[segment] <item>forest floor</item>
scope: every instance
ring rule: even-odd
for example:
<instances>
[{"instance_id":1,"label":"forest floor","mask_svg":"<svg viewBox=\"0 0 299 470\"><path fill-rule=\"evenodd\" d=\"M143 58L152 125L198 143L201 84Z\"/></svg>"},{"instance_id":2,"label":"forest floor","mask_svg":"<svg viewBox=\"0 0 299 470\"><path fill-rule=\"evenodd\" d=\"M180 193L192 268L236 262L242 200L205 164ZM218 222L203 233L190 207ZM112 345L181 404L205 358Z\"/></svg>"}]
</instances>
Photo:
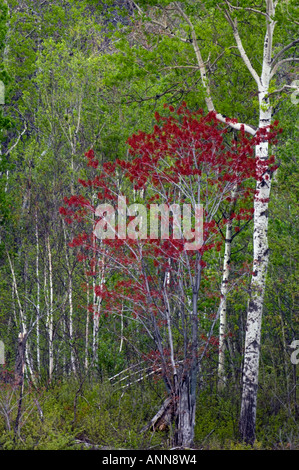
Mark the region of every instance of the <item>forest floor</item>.
<instances>
[{"instance_id":1,"label":"forest floor","mask_svg":"<svg viewBox=\"0 0 299 470\"><path fill-rule=\"evenodd\" d=\"M125 391L115 390L107 379L97 383L85 384L84 388L74 381L55 383L52 387L28 390L25 386L18 429L14 429L19 401L19 388L1 384L0 391L0 450L99 450L103 451L115 449L138 450L167 450L172 448L171 430L141 432L142 428L150 421L163 401L163 389L153 388L151 382L136 386ZM238 435L238 398L224 393L223 397L207 388L198 395L194 450L299 450L299 439L298 424L291 409L269 401L266 397L260 396L257 420L257 438L253 448L240 442Z\"/></svg>"}]
</instances>

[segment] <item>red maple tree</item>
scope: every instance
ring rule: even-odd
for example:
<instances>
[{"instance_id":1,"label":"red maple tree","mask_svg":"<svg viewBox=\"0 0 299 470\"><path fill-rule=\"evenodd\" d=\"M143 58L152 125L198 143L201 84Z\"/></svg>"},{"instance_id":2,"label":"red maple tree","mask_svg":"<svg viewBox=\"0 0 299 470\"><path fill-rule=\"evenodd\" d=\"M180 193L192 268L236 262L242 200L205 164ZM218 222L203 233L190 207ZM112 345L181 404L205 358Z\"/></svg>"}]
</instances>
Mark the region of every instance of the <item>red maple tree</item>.
<instances>
[{"instance_id":1,"label":"red maple tree","mask_svg":"<svg viewBox=\"0 0 299 470\"><path fill-rule=\"evenodd\" d=\"M207 260L207 252L214 249L220 250L222 239L219 233L227 222L220 207L229 203L233 187L239 186L238 197L244 204L241 210L229 217L247 221L252 215L252 208L244 202L253 196L254 190L251 181L261 177L264 168L256 165L254 146L263 139L274 139L277 131L273 128L258 132L254 137L248 138L242 130L235 141L229 127L219 123L214 113L203 115L202 110L191 112L184 102L175 113L171 106L166 117L155 114L156 123L151 133L138 132L128 139L129 151L128 159L105 163L100 167L93 150L86 152L88 166L97 171L93 178L79 181L84 188L91 188L97 200L81 195L64 198L64 206L59 210L67 222L86 222L88 228L72 240L71 246L81 248L80 260L89 260L91 269L89 274L94 276L104 268L107 280L110 273L114 273L113 282L101 282L96 288L96 294L101 300L102 311L106 314L123 315L140 324L139 333L147 336L147 347L151 344L151 350L143 351L144 356L164 381L175 429L174 442L176 446L191 447L194 436L196 389L200 361L207 350L209 344L216 345L218 340L213 336L213 329L217 319L217 311L211 322L211 328L208 334L199 333L199 320L202 313L197 308L202 279ZM176 218L173 212L166 215L169 223L169 238L141 236L141 220L138 216L142 206L150 210L154 204L166 209L176 204L178 208L188 204L193 215L192 221L195 225L196 208L201 204L203 209L202 234L200 242L191 249L186 249L186 243L197 236L195 230L175 232L182 213ZM116 208L121 197L128 207L130 201L135 203L126 214L128 223L133 229L134 237L120 235L120 216L108 220L104 208ZM96 229L98 223L107 228L115 219L114 237L98 239ZM142 220L148 229L150 217ZM158 217L162 225L163 212Z\"/></svg>"}]
</instances>

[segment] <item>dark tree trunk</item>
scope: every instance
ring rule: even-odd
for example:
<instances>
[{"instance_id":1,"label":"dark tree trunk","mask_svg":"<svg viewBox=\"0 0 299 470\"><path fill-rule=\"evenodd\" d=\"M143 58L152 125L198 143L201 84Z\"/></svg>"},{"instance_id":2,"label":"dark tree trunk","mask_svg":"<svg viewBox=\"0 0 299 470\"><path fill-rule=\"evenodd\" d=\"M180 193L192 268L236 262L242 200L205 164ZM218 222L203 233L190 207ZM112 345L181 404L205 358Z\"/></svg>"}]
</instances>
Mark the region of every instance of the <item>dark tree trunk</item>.
<instances>
[{"instance_id":1,"label":"dark tree trunk","mask_svg":"<svg viewBox=\"0 0 299 470\"><path fill-rule=\"evenodd\" d=\"M245 390L243 389L242 405L240 423L240 432L242 440L248 444L253 445L255 440L256 409L257 405L256 401L257 391L257 386L247 383L245 386Z\"/></svg>"},{"instance_id":2,"label":"dark tree trunk","mask_svg":"<svg viewBox=\"0 0 299 470\"><path fill-rule=\"evenodd\" d=\"M192 448L194 439L195 418L196 404L196 395L198 372L198 319L197 304L200 279L200 272L193 292L191 325L192 337L190 348L190 357L187 357L185 366L187 370L183 371L177 387L177 397L175 421L176 422L175 431L175 445L184 448ZM188 363L190 365L186 367Z\"/></svg>"},{"instance_id":3,"label":"dark tree trunk","mask_svg":"<svg viewBox=\"0 0 299 470\"><path fill-rule=\"evenodd\" d=\"M194 385L192 382L192 373L190 378L186 377L179 386L177 401L176 406L175 421L175 446L186 448L192 448L194 439L195 415L195 406L196 402L192 392Z\"/></svg>"},{"instance_id":4,"label":"dark tree trunk","mask_svg":"<svg viewBox=\"0 0 299 470\"><path fill-rule=\"evenodd\" d=\"M25 357L27 334L25 333L20 333L18 340L18 348L15 366L15 385L20 387L20 391L18 403L18 410L14 428L14 436L16 436L19 430L19 425L21 416L22 406L23 395L24 381Z\"/></svg>"},{"instance_id":5,"label":"dark tree trunk","mask_svg":"<svg viewBox=\"0 0 299 470\"><path fill-rule=\"evenodd\" d=\"M25 364L25 355L26 343L27 335L22 333L20 333L18 339L18 347L15 364L15 382L16 386L21 385L19 386L23 385L23 381Z\"/></svg>"}]
</instances>

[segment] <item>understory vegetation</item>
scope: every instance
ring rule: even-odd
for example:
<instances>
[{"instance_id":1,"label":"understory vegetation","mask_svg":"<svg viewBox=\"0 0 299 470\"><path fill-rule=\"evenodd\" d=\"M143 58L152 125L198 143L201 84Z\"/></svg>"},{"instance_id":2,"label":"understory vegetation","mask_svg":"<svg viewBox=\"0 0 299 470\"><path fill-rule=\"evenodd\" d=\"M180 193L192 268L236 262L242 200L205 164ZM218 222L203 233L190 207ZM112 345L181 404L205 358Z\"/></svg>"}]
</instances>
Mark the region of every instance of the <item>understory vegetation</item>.
<instances>
[{"instance_id":1,"label":"understory vegetation","mask_svg":"<svg viewBox=\"0 0 299 470\"><path fill-rule=\"evenodd\" d=\"M83 385L72 379L60 381L48 388L32 389L25 390L22 415L17 437L13 432L18 404L18 390L10 385L2 386L0 400L0 450L105 450L109 449L158 450L168 450L172 448L171 439L171 429L140 431L151 419L160 406L164 392L163 387L151 379L145 379L140 385L133 385L124 390L112 385L107 377L93 382L86 381ZM257 436L254 447L240 443L238 425L240 398L235 386L220 395L217 391L213 380L199 392L197 406L194 449L201 450L299 450L298 431L293 409L285 404L282 391L274 376L267 373L259 397L259 410L257 418Z\"/></svg>"}]
</instances>

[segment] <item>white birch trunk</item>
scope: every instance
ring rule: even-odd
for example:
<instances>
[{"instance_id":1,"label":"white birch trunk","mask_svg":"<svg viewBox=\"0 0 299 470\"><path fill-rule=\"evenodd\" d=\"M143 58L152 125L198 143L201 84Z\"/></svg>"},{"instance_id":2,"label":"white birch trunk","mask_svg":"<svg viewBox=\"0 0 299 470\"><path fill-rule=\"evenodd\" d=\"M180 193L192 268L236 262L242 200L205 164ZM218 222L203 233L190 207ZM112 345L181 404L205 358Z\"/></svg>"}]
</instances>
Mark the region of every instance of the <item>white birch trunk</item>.
<instances>
[{"instance_id":1,"label":"white birch trunk","mask_svg":"<svg viewBox=\"0 0 299 470\"><path fill-rule=\"evenodd\" d=\"M68 340L67 323L65 311L65 302L62 307L63 327L63 333L64 345L68 345ZM67 376L67 362L66 351L66 347L64 346L63 351L63 356L62 360L63 368L63 375L64 377Z\"/></svg>"},{"instance_id":2,"label":"white birch trunk","mask_svg":"<svg viewBox=\"0 0 299 470\"><path fill-rule=\"evenodd\" d=\"M229 213L229 220L226 226L225 243L225 249L223 261L223 266L221 286L221 297L219 311L219 346L218 369L218 388L222 389L226 382L225 369L226 332L227 330L227 302L228 284L230 273L231 252L232 238L232 232L233 222L231 218L234 208L237 189L237 185L236 184L231 193L232 202Z\"/></svg>"},{"instance_id":3,"label":"white birch trunk","mask_svg":"<svg viewBox=\"0 0 299 470\"><path fill-rule=\"evenodd\" d=\"M37 311L36 330L36 337L37 357L37 368L39 373L40 371L40 331L39 327L40 307L40 288L39 267L39 237L37 219L37 212L36 215L36 234L35 232L36 238L36 272L37 292L37 296L36 307Z\"/></svg>"},{"instance_id":4,"label":"white birch trunk","mask_svg":"<svg viewBox=\"0 0 299 470\"><path fill-rule=\"evenodd\" d=\"M93 360L95 361L97 360L98 342L99 325L99 321L101 310L101 297L97 298L95 294L95 279L93 279L93 296L94 306L96 306L96 311L94 315L93 322L93 344L92 348L93 352ZM104 269L104 260L103 258L100 262L101 267L99 273L99 286L102 288L105 281Z\"/></svg>"},{"instance_id":5,"label":"white birch trunk","mask_svg":"<svg viewBox=\"0 0 299 470\"><path fill-rule=\"evenodd\" d=\"M17 284L16 279L14 268L11 258L7 250L7 255L9 262L10 267L13 281L12 287L16 297L19 309L20 319L21 331L23 335L27 335L27 325L26 316L21 303ZM25 355L26 362L26 366L28 370L29 375L32 382L35 383L35 378L33 373L33 369L30 362L29 349L29 344L27 340L26 342Z\"/></svg>"},{"instance_id":6,"label":"white birch trunk","mask_svg":"<svg viewBox=\"0 0 299 470\"><path fill-rule=\"evenodd\" d=\"M85 336L85 362L84 362L86 372L88 369L89 359L88 359L89 339L89 322L90 314L89 310L90 292L90 286L88 278L88 276L86 276L86 294L87 302L86 317Z\"/></svg>"},{"instance_id":7,"label":"white birch trunk","mask_svg":"<svg viewBox=\"0 0 299 470\"><path fill-rule=\"evenodd\" d=\"M93 267L94 272L93 281L93 303L95 311L93 317L93 328L92 347L92 351L93 361L95 362L97 361L98 341L99 325L99 321L101 310L101 304L102 300L101 297L97 297L95 294L96 280L96 266ZM99 273L98 280L100 288L102 288L105 282L105 260L103 254L98 263L99 269ZM96 253L96 241L94 241L93 251Z\"/></svg>"},{"instance_id":8,"label":"white birch trunk","mask_svg":"<svg viewBox=\"0 0 299 470\"><path fill-rule=\"evenodd\" d=\"M72 277L72 273L69 273L69 331L71 347L71 369L74 374L76 374L76 367L73 342L74 341L73 334L73 288Z\"/></svg>"},{"instance_id":9,"label":"white birch trunk","mask_svg":"<svg viewBox=\"0 0 299 470\"><path fill-rule=\"evenodd\" d=\"M250 291L250 299L248 307L243 370L243 386L241 412L240 427L243 439L252 443L255 438L255 428L259 362L260 350L261 328L266 277L269 257L268 240L267 234L268 228L268 202L270 195L271 182L269 177L269 181L264 179L257 184L254 205L254 222L253 245L253 267ZM257 159L265 159L268 155L268 144L263 142L256 150L256 155ZM271 113L268 121L270 124Z\"/></svg>"},{"instance_id":10,"label":"white birch trunk","mask_svg":"<svg viewBox=\"0 0 299 470\"><path fill-rule=\"evenodd\" d=\"M99 319L100 309L101 303L99 298L98 307L97 304L97 300L95 292L96 282L95 283L95 278L94 276L92 282L93 288L93 304L94 308L93 321L92 342L92 352L93 362L96 362L97 357L98 343ZM96 305L97 307L97 311L95 311L96 309Z\"/></svg>"},{"instance_id":11,"label":"white birch trunk","mask_svg":"<svg viewBox=\"0 0 299 470\"><path fill-rule=\"evenodd\" d=\"M124 326L123 315L123 306L122 304L121 320L121 337L119 350L120 354L122 352L124 336L123 333Z\"/></svg>"},{"instance_id":12,"label":"white birch trunk","mask_svg":"<svg viewBox=\"0 0 299 470\"><path fill-rule=\"evenodd\" d=\"M47 317L47 324L49 343L49 384L53 380L54 362L53 339L54 334L53 323L53 279L52 262L52 258L49 234L46 241L48 253L49 271L49 288L50 292L49 299L49 305Z\"/></svg>"},{"instance_id":13,"label":"white birch trunk","mask_svg":"<svg viewBox=\"0 0 299 470\"><path fill-rule=\"evenodd\" d=\"M73 293L72 272L68 253L67 244L67 240L64 221L63 225L65 244L65 251L66 261L68 276L68 280L69 284L68 288L69 310L69 337L71 348L70 346L71 352L71 369L74 374L76 374L76 367L74 351L73 340Z\"/></svg>"},{"instance_id":14,"label":"white birch trunk","mask_svg":"<svg viewBox=\"0 0 299 470\"><path fill-rule=\"evenodd\" d=\"M267 170L263 175L261 181L257 181L254 205L253 259L253 263L250 298L248 306L246 332L243 371L243 384L240 423L240 432L244 441L253 444L255 437L255 431L259 364L261 333L261 327L266 277L269 257L268 238L268 208L271 186L270 174ZM271 122L271 109L267 95L269 91L271 68L271 60L272 40L275 23L272 19L267 20L267 32L265 36L262 73L259 88L259 128L267 127ZM256 147L256 153L257 171L259 168L259 162L264 162L268 157L268 142L263 142ZM275 12L273 4L270 0L267 4L269 17L273 17Z\"/></svg>"},{"instance_id":15,"label":"white birch trunk","mask_svg":"<svg viewBox=\"0 0 299 470\"><path fill-rule=\"evenodd\" d=\"M221 298L220 302L219 323L219 347L218 370L218 377L219 381L218 385L219 389L223 388L226 382L225 367L225 351L226 347L225 342L225 338L227 327L227 299L228 285L230 270L231 253L232 233L232 219L226 224L225 246L225 250L223 262L223 269L221 287Z\"/></svg>"}]
</instances>

